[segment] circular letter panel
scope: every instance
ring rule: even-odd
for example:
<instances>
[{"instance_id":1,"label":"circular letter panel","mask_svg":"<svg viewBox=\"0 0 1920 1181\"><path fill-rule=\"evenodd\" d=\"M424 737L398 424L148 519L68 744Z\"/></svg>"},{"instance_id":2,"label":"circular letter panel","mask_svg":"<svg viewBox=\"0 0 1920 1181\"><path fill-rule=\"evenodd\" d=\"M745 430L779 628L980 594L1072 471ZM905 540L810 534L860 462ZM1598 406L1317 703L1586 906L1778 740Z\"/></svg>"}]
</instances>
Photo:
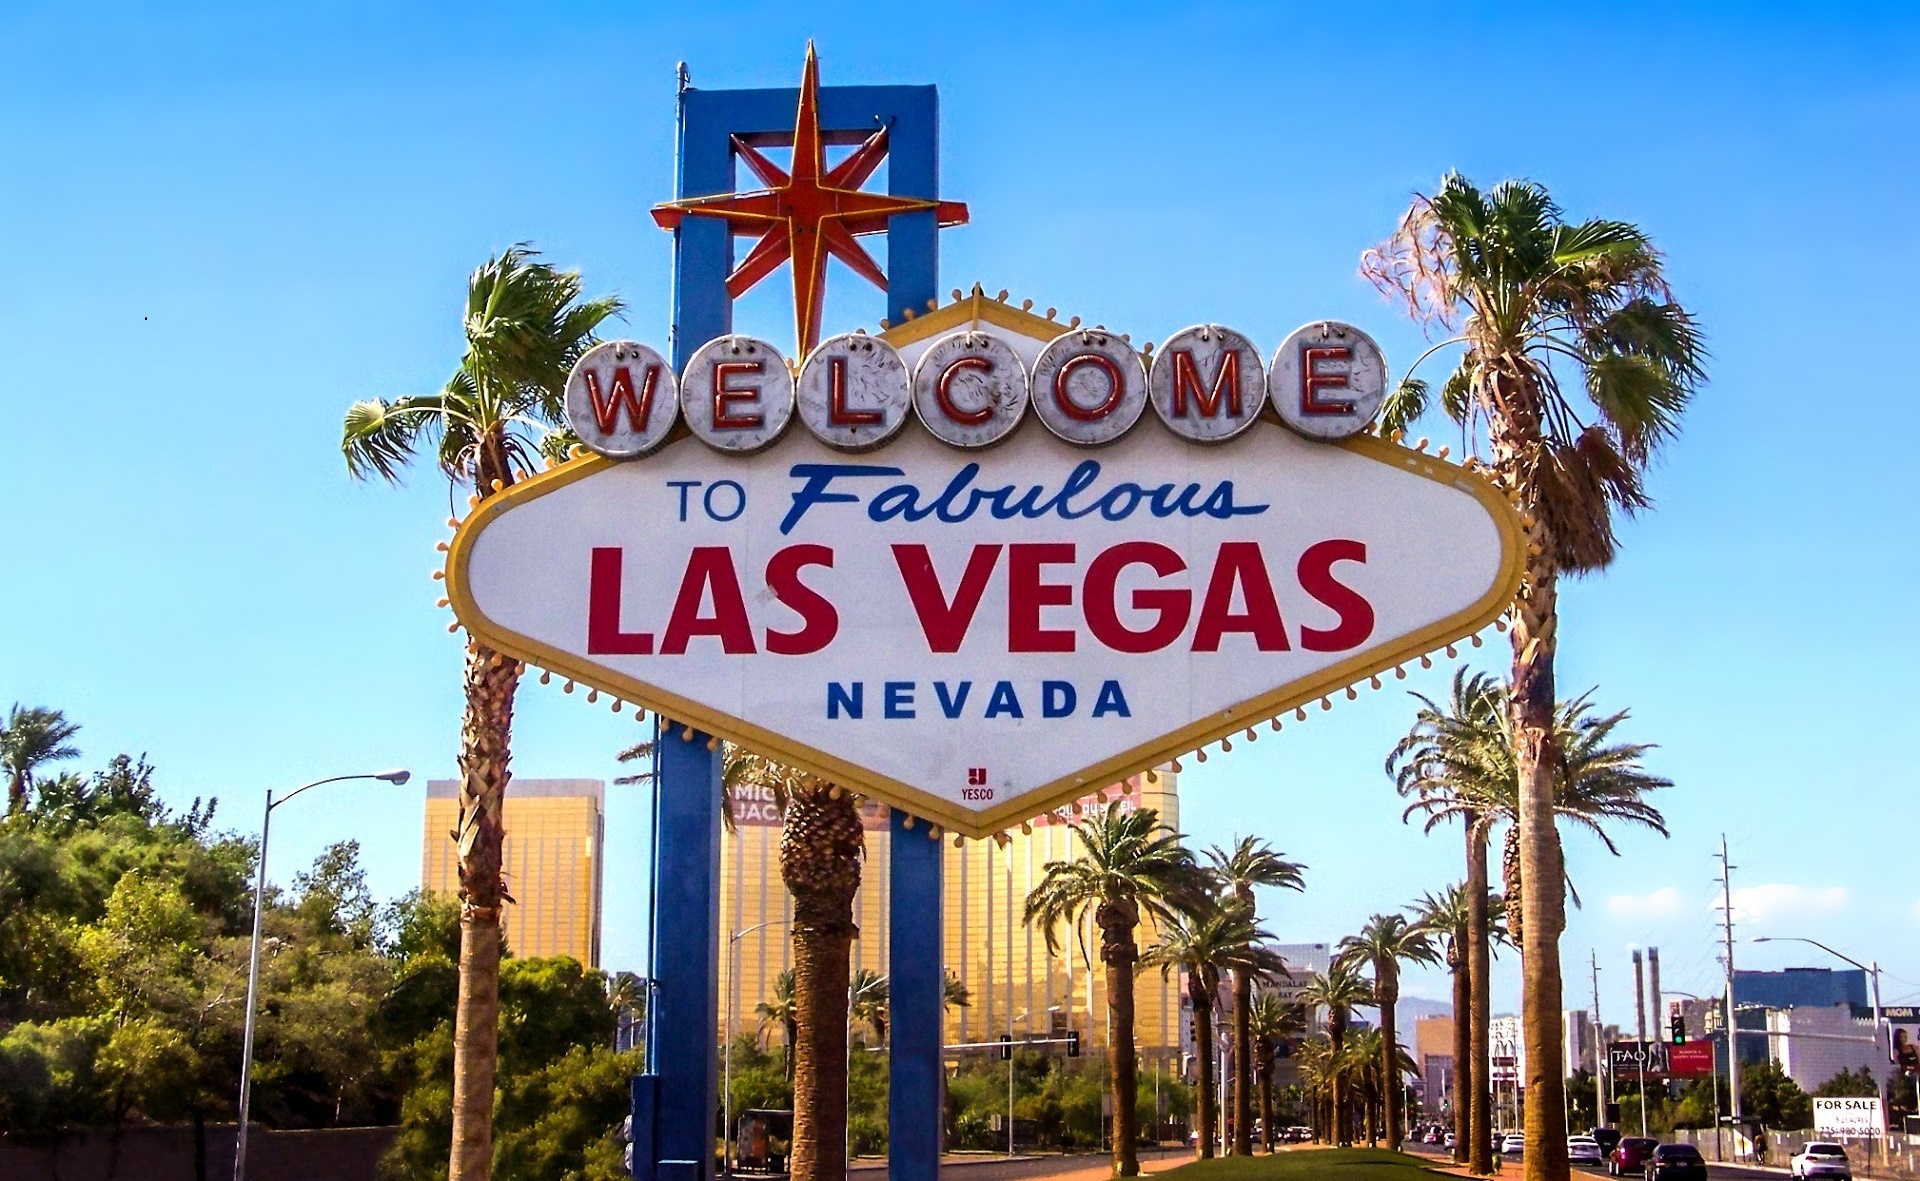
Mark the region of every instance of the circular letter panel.
<instances>
[{"instance_id":1,"label":"circular letter panel","mask_svg":"<svg viewBox=\"0 0 1920 1181\"><path fill-rule=\"evenodd\" d=\"M915 368L913 386L915 409L929 431L939 440L960 448L982 448L1001 440L1017 426L1028 404L1028 382L1024 365L1010 344L989 333L964 329L936 340L922 355Z\"/></svg>"},{"instance_id":2,"label":"circular letter panel","mask_svg":"<svg viewBox=\"0 0 1920 1181\"><path fill-rule=\"evenodd\" d=\"M845 334L825 340L809 355L799 374L796 394L799 416L810 431L827 445L845 451L863 451L880 445L895 435L906 421L912 399L911 378L903 361L890 343L865 334Z\"/></svg>"},{"instance_id":3,"label":"circular letter panel","mask_svg":"<svg viewBox=\"0 0 1920 1181\"><path fill-rule=\"evenodd\" d=\"M1224 442L1245 430L1259 417L1267 395L1267 377L1258 349L1242 334L1219 325L1198 325L1174 334L1154 358L1148 383L1152 404L1164 423L1177 435L1202 443Z\"/></svg>"},{"instance_id":4,"label":"circular letter panel","mask_svg":"<svg viewBox=\"0 0 1920 1181\"><path fill-rule=\"evenodd\" d=\"M1387 391L1387 365L1381 349L1369 335L1354 326L1335 321L1319 321L1299 328L1284 341L1272 359L1270 383L1275 408L1285 425L1299 434L1316 440L1336 440L1359 434L1381 410Z\"/></svg>"},{"instance_id":5,"label":"circular letter panel","mask_svg":"<svg viewBox=\"0 0 1920 1181\"><path fill-rule=\"evenodd\" d=\"M594 346L574 364L565 391L565 412L569 426L588 449L611 459L631 459L651 452L666 440L679 415L678 380L669 363L649 346L631 341L607 341Z\"/></svg>"},{"instance_id":6,"label":"circular letter panel","mask_svg":"<svg viewBox=\"0 0 1920 1181\"><path fill-rule=\"evenodd\" d=\"M1031 379L1031 398L1036 414L1053 433L1069 442L1087 446L1109 443L1133 427L1147 403L1147 374L1138 354L1118 336L1100 329L1074 329L1050 341L1035 361Z\"/></svg>"},{"instance_id":7,"label":"circular letter panel","mask_svg":"<svg viewBox=\"0 0 1920 1181\"><path fill-rule=\"evenodd\" d=\"M721 451L743 454L756 451L774 442L793 418L794 382L784 358L770 343L750 337L728 334L703 344L689 360L680 380L681 409L691 431L704 442Z\"/></svg>"}]
</instances>

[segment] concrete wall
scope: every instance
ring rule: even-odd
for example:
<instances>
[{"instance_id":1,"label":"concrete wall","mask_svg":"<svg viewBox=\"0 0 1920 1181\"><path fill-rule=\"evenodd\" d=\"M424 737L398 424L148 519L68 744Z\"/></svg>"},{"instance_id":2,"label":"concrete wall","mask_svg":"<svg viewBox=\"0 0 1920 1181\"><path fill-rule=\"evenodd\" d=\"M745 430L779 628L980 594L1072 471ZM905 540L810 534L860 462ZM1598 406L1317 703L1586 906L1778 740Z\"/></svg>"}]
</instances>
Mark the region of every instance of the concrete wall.
<instances>
[{"instance_id":1,"label":"concrete wall","mask_svg":"<svg viewBox=\"0 0 1920 1181\"><path fill-rule=\"evenodd\" d=\"M56 1140L0 1135L0 1179L18 1181L196 1181L196 1140L193 1127L127 1127L116 1141L107 1133L78 1133ZM249 1178L253 1181L373 1181L378 1160L394 1137L396 1128L380 1127L271 1131L255 1125L249 1136ZM209 1125L205 1128L204 1175L213 1181L232 1177L235 1125Z\"/></svg>"}]
</instances>

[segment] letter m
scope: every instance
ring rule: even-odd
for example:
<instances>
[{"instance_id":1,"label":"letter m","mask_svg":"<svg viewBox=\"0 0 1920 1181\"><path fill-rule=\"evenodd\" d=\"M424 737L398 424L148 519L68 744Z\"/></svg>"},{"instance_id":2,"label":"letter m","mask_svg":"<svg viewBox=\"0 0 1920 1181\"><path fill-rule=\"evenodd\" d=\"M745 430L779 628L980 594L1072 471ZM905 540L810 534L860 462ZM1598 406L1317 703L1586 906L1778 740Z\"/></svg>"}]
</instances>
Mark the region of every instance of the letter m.
<instances>
[{"instance_id":1,"label":"letter m","mask_svg":"<svg viewBox=\"0 0 1920 1181\"><path fill-rule=\"evenodd\" d=\"M1224 399L1229 417L1238 418L1243 412L1238 350L1229 348L1221 352L1220 365L1210 389L1204 389L1191 349L1172 350L1173 376L1172 412L1176 417L1187 414L1188 399L1190 395L1201 416L1209 418L1218 416Z\"/></svg>"},{"instance_id":2,"label":"letter m","mask_svg":"<svg viewBox=\"0 0 1920 1181\"><path fill-rule=\"evenodd\" d=\"M612 390L603 394L599 374L589 367L584 373L596 425L603 434L616 433L621 407L626 409L630 430L643 433L648 423L660 369L658 365L647 366L640 393L636 395L630 367L622 365L613 370Z\"/></svg>"}]
</instances>

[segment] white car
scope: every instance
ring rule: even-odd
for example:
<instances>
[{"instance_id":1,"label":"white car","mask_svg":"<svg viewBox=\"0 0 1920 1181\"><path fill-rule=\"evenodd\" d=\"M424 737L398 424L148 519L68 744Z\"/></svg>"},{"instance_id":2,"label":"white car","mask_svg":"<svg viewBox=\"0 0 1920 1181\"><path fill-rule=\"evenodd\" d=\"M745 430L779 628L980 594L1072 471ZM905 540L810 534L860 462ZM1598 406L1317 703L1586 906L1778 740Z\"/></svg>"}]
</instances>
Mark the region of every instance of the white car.
<instances>
[{"instance_id":1,"label":"white car","mask_svg":"<svg viewBox=\"0 0 1920 1181\"><path fill-rule=\"evenodd\" d=\"M1841 1144L1834 1142L1813 1141L1807 1143L1803 1151L1790 1159L1790 1174L1796 1178L1828 1178L1851 1181L1850 1163Z\"/></svg>"},{"instance_id":2,"label":"white car","mask_svg":"<svg viewBox=\"0 0 1920 1181\"><path fill-rule=\"evenodd\" d=\"M1520 1156L1524 1154L1525 1140L1524 1133L1508 1133L1502 1141L1500 1150L1502 1155L1515 1156Z\"/></svg>"},{"instance_id":3,"label":"white car","mask_svg":"<svg viewBox=\"0 0 1920 1181\"><path fill-rule=\"evenodd\" d=\"M1452 1131L1447 1131L1443 1137L1443 1146L1450 1150L1456 1147L1457 1141L1456 1134Z\"/></svg>"},{"instance_id":4,"label":"white car","mask_svg":"<svg viewBox=\"0 0 1920 1181\"><path fill-rule=\"evenodd\" d=\"M1567 1142L1569 1163L1599 1165L1603 1163L1603 1154L1597 1140L1590 1136L1582 1135L1573 1135L1568 1137Z\"/></svg>"}]
</instances>

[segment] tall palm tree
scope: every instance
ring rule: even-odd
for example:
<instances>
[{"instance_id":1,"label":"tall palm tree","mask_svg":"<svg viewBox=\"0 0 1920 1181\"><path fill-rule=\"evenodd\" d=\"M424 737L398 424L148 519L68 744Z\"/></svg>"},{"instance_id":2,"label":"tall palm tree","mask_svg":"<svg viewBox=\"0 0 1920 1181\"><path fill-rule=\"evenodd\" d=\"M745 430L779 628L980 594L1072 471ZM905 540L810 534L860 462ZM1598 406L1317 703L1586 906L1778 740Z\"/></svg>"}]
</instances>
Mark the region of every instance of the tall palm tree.
<instances>
[{"instance_id":1,"label":"tall palm tree","mask_svg":"<svg viewBox=\"0 0 1920 1181\"><path fill-rule=\"evenodd\" d=\"M971 990L956 974L949 970L946 974L943 984L943 1009L971 1007Z\"/></svg>"},{"instance_id":2,"label":"tall palm tree","mask_svg":"<svg viewBox=\"0 0 1920 1181\"><path fill-rule=\"evenodd\" d=\"M849 982L849 993L851 1000L851 1015L854 1021L866 1023L874 1034L875 1045L885 1045L887 1036L890 989L888 978L869 968L859 967L852 970Z\"/></svg>"},{"instance_id":3,"label":"tall palm tree","mask_svg":"<svg viewBox=\"0 0 1920 1181\"><path fill-rule=\"evenodd\" d=\"M1356 963L1367 962L1374 972L1374 988L1380 1012L1382 1093L1384 1122L1389 1149L1398 1151L1401 1142L1399 1077L1392 1073L1393 1062L1400 1050L1396 1030L1396 1006L1399 995L1399 962L1434 964L1440 957L1427 930L1398 913L1373 915L1358 934L1345 937L1339 943L1340 955Z\"/></svg>"},{"instance_id":4,"label":"tall palm tree","mask_svg":"<svg viewBox=\"0 0 1920 1181\"><path fill-rule=\"evenodd\" d=\"M1566 1171L1561 1034L1562 986L1558 941L1564 922L1562 855L1554 819L1554 663L1559 575L1603 570L1615 555L1614 512L1632 513L1649 505L1640 476L1662 443L1677 432L1681 415L1705 375L1706 350L1693 319L1670 295L1661 256L1645 233L1628 222L1599 219L1570 224L1542 185L1508 180L1485 192L1450 172L1432 196L1417 196L1391 239L1362 259L1362 269L1382 290L1400 296L1415 319L1456 331L1465 352L1442 392L1443 407L1465 430L1484 420L1495 479L1515 500L1526 521L1528 558L1511 631L1513 660L1511 708L1520 782L1519 819L1524 929L1533 947L1523 958L1523 1030L1528 1066L1526 1181L1565 1177ZM1425 406L1426 392L1403 384L1386 416L1393 425L1411 422Z\"/></svg>"},{"instance_id":5,"label":"tall palm tree","mask_svg":"<svg viewBox=\"0 0 1920 1181\"><path fill-rule=\"evenodd\" d=\"M431 447L439 469L454 485L472 488L476 501L498 493L531 471L543 435L563 419L565 383L574 361L592 345L597 327L621 308L617 299L582 300L579 273L558 271L521 244L477 267L469 278L463 327L466 349L459 365L440 393L357 402L345 414L341 447L351 476L395 481L420 450ZM456 1018L451 1181L490 1177L497 1036L501 907L509 900L501 877L502 809L510 774L510 732L521 663L476 641L469 644L465 672L465 709L459 758L461 781L458 831L462 945Z\"/></svg>"},{"instance_id":6,"label":"tall palm tree","mask_svg":"<svg viewBox=\"0 0 1920 1181\"><path fill-rule=\"evenodd\" d=\"M1471 1055L1470 1028L1472 996L1468 960L1469 905L1465 883L1455 883L1436 894L1427 892L1416 904L1417 920L1423 928L1445 938L1445 962L1452 978L1453 1028L1453 1094L1451 1107L1456 1134L1453 1152L1455 1163L1468 1163L1469 1099L1481 1069Z\"/></svg>"},{"instance_id":7,"label":"tall palm tree","mask_svg":"<svg viewBox=\"0 0 1920 1181\"><path fill-rule=\"evenodd\" d=\"M798 1038L798 1010L795 1002L793 969L782 969L774 978L772 997L756 1005L756 1013L764 1024L779 1024L784 1037L783 1058L786 1077L790 1082L794 1076L795 1055Z\"/></svg>"},{"instance_id":8,"label":"tall palm tree","mask_svg":"<svg viewBox=\"0 0 1920 1181\"><path fill-rule=\"evenodd\" d=\"M1381 1113L1384 1094L1389 1088L1382 1071L1390 1060L1382 1030L1377 1028L1359 1030L1351 1036L1345 1051L1354 1092L1358 1098L1360 1121L1370 1147L1377 1147L1382 1122Z\"/></svg>"},{"instance_id":9,"label":"tall palm tree","mask_svg":"<svg viewBox=\"0 0 1920 1181\"><path fill-rule=\"evenodd\" d=\"M1200 872L1175 832L1161 823L1156 809L1123 810L1120 800L1112 802L1103 811L1071 823L1084 851L1072 861L1048 861L1041 880L1027 896L1022 921L1042 926L1050 952L1057 954L1063 928L1079 937L1084 951L1084 926L1088 917L1099 930L1112 1044L1109 1051L1111 1094L1128 1097L1137 1094L1134 998L1134 976L1140 954L1135 935L1143 916L1171 924L1177 907L1191 903L1203 890ZM1113 1113L1113 1170L1116 1176L1138 1176L1136 1104L1116 1101Z\"/></svg>"},{"instance_id":10,"label":"tall palm tree","mask_svg":"<svg viewBox=\"0 0 1920 1181\"><path fill-rule=\"evenodd\" d=\"M77 758L81 751L70 743L80 728L79 724L68 721L62 711L45 707L23 707L16 702L11 708L6 724L0 731L0 768L8 777L8 814L24 811L38 770L46 764Z\"/></svg>"},{"instance_id":11,"label":"tall palm tree","mask_svg":"<svg viewBox=\"0 0 1920 1181\"><path fill-rule=\"evenodd\" d=\"M1487 864L1488 835L1495 818L1498 768L1511 765L1511 754L1491 732L1501 708L1497 681L1462 668L1456 670L1445 707L1420 694L1414 725L1386 759L1386 769L1401 796L1412 798L1403 818L1425 813L1425 832L1450 819L1461 819L1466 842L1466 929L1465 968L1467 1003L1466 1069L1459 1079L1466 1101L1456 1115L1457 1143L1465 1143L1468 1168L1479 1175L1493 1171L1491 1094L1483 1066L1490 1057L1490 969L1492 930Z\"/></svg>"},{"instance_id":12,"label":"tall palm tree","mask_svg":"<svg viewBox=\"0 0 1920 1181\"><path fill-rule=\"evenodd\" d=\"M1358 974L1351 962L1335 961L1325 973L1315 974L1301 991L1299 999L1305 1005L1326 1009L1325 1028L1336 1064L1345 1050L1352 1009L1375 1003L1374 991L1368 981ZM1346 1144L1351 1133L1348 1087L1343 1072L1336 1069L1332 1075L1331 1098L1332 1118L1336 1144Z\"/></svg>"},{"instance_id":13,"label":"tall palm tree","mask_svg":"<svg viewBox=\"0 0 1920 1181\"><path fill-rule=\"evenodd\" d=\"M1251 906L1231 897L1223 903L1201 898L1183 908L1165 928L1161 940L1146 954L1146 962L1160 966L1164 975L1176 968L1184 972L1194 1015L1194 1037L1199 1070L1200 1158L1211 1158L1218 1128L1211 1048L1215 1045L1214 1013L1223 972L1232 972L1236 979L1264 977L1286 971L1281 957L1263 945L1274 937L1257 924ZM1251 1050L1239 1060L1249 1062Z\"/></svg>"},{"instance_id":14,"label":"tall palm tree","mask_svg":"<svg viewBox=\"0 0 1920 1181\"><path fill-rule=\"evenodd\" d=\"M1260 1119L1264 1144L1270 1154L1274 1149L1273 1078L1276 1058L1282 1044L1304 1033L1306 1021L1300 1006L1283 1002L1272 992L1262 991L1255 996L1250 1007L1250 1028L1253 1040L1253 1066L1259 1093Z\"/></svg>"},{"instance_id":15,"label":"tall palm tree","mask_svg":"<svg viewBox=\"0 0 1920 1181\"><path fill-rule=\"evenodd\" d=\"M1240 838L1230 852L1215 845L1208 853L1213 872L1226 890L1252 913L1255 909L1255 887L1264 886L1304 890L1304 864L1289 861L1263 841L1251 836ZM1233 1153L1246 1156L1251 1150L1251 1076L1252 1034L1249 1022L1253 979L1246 973L1235 969L1233 980L1232 1092L1233 1096Z\"/></svg>"}]
</instances>

